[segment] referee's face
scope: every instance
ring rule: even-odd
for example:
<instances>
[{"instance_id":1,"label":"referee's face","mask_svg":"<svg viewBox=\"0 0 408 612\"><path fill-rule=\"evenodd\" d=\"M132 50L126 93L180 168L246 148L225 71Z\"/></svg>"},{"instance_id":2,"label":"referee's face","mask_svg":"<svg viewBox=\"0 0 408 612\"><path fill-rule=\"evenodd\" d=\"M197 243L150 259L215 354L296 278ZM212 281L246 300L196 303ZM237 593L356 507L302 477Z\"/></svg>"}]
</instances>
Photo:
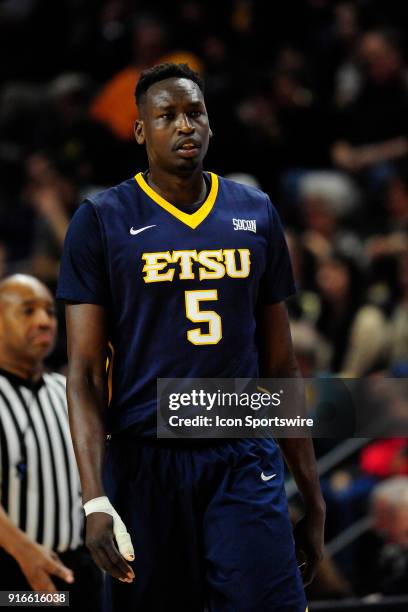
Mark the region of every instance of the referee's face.
<instances>
[{"instance_id":1,"label":"referee's face","mask_svg":"<svg viewBox=\"0 0 408 612\"><path fill-rule=\"evenodd\" d=\"M0 304L0 353L5 361L38 364L54 349L57 327L54 301L52 295L42 283L30 277L23 277L23 279L12 282L3 289Z\"/></svg>"},{"instance_id":2,"label":"referee's face","mask_svg":"<svg viewBox=\"0 0 408 612\"><path fill-rule=\"evenodd\" d=\"M211 130L202 92L196 83L186 78L169 78L152 85L145 94L145 98L141 106L141 117L136 126L136 139L139 144L145 144L150 168L157 168L163 171L176 174L188 173L202 167L203 160L207 152Z\"/></svg>"}]
</instances>

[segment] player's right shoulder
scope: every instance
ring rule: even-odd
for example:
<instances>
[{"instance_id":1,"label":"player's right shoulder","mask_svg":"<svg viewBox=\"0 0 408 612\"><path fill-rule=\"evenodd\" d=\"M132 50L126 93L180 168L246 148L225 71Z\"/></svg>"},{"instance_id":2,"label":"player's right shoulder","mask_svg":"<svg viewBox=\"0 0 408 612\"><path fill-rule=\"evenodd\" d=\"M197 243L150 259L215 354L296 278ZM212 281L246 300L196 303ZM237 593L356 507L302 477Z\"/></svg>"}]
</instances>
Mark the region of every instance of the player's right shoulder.
<instances>
[{"instance_id":1,"label":"player's right shoulder","mask_svg":"<svg viewBox=\"0 0 408 612\"><path fill-rule=\"evenodd\" d=\"M70 222L70 232L77 228L83 231L97 231L106 215L108 219L112 214L116 215L119 210L124 207L128 208L134 201L137 196L137 190L135 189L136 181L133 179L129 179L117 185L98 191L86 194L86 195L76 210Z\"/></svg>"},{"instance_id":2,"label":"player's right shoulder","mask_svg":"<svg viewBox=\"0 0 408 612\"><path fill-rule=\"evenodd\" d=\"M134 198L137 192L135 179L133 177L116 185L95 193L88 195L85 201L94 206L97 210L111 207L112 206L117 206L122 203L126 203L130 199Z\"/></svg>"}]
</instances>

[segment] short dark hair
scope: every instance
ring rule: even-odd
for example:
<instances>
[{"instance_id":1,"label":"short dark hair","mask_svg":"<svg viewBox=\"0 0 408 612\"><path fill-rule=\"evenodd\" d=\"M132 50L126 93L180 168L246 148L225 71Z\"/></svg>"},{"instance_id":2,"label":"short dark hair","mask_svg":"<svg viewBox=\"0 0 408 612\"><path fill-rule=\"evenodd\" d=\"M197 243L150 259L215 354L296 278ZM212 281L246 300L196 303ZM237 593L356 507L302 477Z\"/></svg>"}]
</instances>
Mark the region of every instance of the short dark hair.
<instances>
[{"instance_id":1,"label":"short dark hair","mask_svg":"<svg viewBox=\"0 0 408 612\"><path fill-rule=\"evenodd\" d=\"M143 98L149 88L154 84L160 81L170 78L185 78L190 80L197 84L201 91L204 93L204 84L199 74L194 71L185 63L180 64L170 63L162 63L151 68L144 70L141 74L136 86L135 93L136 104L140 106Z\"/></svg>"}]
</instances>

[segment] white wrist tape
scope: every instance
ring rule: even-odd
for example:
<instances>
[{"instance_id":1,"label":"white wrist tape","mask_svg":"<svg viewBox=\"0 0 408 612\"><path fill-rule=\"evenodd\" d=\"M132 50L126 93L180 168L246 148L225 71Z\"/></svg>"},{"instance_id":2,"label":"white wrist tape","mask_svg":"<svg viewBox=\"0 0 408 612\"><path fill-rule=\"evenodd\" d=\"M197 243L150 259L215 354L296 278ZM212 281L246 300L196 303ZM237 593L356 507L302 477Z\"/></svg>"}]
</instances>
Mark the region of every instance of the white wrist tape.
<instances>
[{"instance_id":1,"label":"white wrist tape","mask_svg":"<svg viewBox=\"0 0 408 612\"><path fill-rule=\"evenodd\" d=\"M112 505L107 496L101 496L88 501L83 506L86 516L92 513L99 512L109 514L113 519L113 531L118 547L120 553L126 560L133 561L134 559L134 551L130 536L126 529L126 527L122 520Z\"/></svg>"}]
</instances>

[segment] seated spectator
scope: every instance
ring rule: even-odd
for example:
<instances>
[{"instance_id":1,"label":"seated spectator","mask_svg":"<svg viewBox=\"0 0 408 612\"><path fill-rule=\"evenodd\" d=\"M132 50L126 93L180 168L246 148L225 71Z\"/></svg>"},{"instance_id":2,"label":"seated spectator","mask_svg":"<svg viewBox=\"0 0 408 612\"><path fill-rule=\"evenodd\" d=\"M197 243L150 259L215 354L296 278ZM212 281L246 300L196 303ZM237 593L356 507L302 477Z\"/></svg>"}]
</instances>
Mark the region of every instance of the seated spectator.
<instances>
[{"instance_id":1,"label":"seated spectator","mask_svg":"<svg viewBox=\"0 0 408 612\"><path fill-rule=\"evenodd\" d=\"M387 334L386 319L382 312L377 306L365 303L365 297L362 291L362 279L361 274L356 265L350 260L341 256L335 256L330 258L322 259L318 264L316 278L317 288L321 298L321 309L317 324L317 328L323 335L335 348L331 362L331 370L336 373L341 373L345 376L352 377L364 376L373 368L382 357L386 347Z\"/></svg>"},{"instance_id":2,"label":"seated spectator","mask_svg":"<svg viewBox=\"0 0 408 612\"><path fill-rule=\"evenodd\" d=\"M407 172L408 168L401 168L401 172L393 176L390 180L387 191L386 204L387 220L390 230L408 230L408 177Z\"/></svg>"},{"instance_id":3,"label":"seated spectator","mask_svg":"<svg viewBox=\"0 0 408 612\"><path fill-rule=\"evenodd\" d=\"M357 67L355 64L355 49L361 29L359 12L362 8L353 2L346 0L336 4L334 8L334 15L335 19L331 55L329 49L328 68L327 79L334 79L334 96L336 105L341 108L351 102L356 95L361 84L361 78Z\"/></svg>"},{"instance_id":4,"label":"seated spectator","mask_svg":"<svg viewBox=\"0 0 408 612\"><path fill-rule=\"evenodd\" d=\"M380 593L384 595L399 595L408 593L408 476L396 476L377 484L371 495L370 516L372 520L372 537L371 544L364 558L365 564L364 572L366 579L365 587L369 592Z\"/></svg>"},{"instance_id":5,"label":"seated spectator","mask_svg":"<svg viewBox=\"0 0 408 612\"><path fill-rule=\"evenodd\" d=\"M366 255L373 261L379 259L397 255L404 251L408 242L408 179L407 168L403 166L390 178L385 190L384 207L381 224L381 233L371 234L366 241L365 248Z\"/></svg>"},{"instance_id":6,"label":"seated spectator","mask_svg":"<svg viewBox=\"0 0 408 612\"><path fill-rule=\"evenodd\" d=\"M318 318L320 310L320 301L315 289L314 283L316 259L312 252L306 249L302 241L302 235L292 230L287 230L285 234L288 247L297 290L297 293L289 299L287 303L289 315L291 321L307 321L314 325Z\"/></svg>"},{"instance_id":7,"label":"seated spectator","mask_svg":"<svg viewBox=\"0 0 408 612\"><path fill-rule=\"evenodd\" d=\"M393 438L390 439L374 441L362 450L360 457L360 467L363 473L380 478L388 478L392 476L403 475L408 476L408 442L407 438Z\"/></svg>"},{"instance_id":8,"label":"seated spectator","mask_svg":"<svg viewBox=\"0 0 408 612\"><path fill-rule=\"evenodd\" d=\"M333 172L323 171L318 172L314 171L304 174L299 181L299 205L304 227L302 238L304 246L317 258L328 257L335 251L356 259L360 259L362 252L362 243L356 232L347 229L345 222L350 215L355 212L359 204L359 194L354 184L348 176Z\"/></svg>"},{"instance_id":9,"label":"seated spectator","mask_svg":"<svg viewBox=\"0 0 408 612\"><path fill-rule=\"evenodd\" d=\"M306 321L291 321L291 328L292 340L296 357L299 367L301 373L304 378L311 378L320 372L327 370L331 355L331 347L319 334L311 323Z\"/></svg>"},{"instance_id":10,"label":"seated spectator","mask_svg":"<svg viewBox=\"0 0 408 612\"><path fill-rule=\"evenodd\" d=\"M380 172L378 165L408 157L407 120L407 92L406 71L397 33L386 30L371 30L362 35L358 49L360 63L364 84L354 100L344 107L337 120L338 132L337 138L332 148L332 158L335 165L344 170L356 173L365 170L376 170L376 175L370 174L373 186L384 178L384 166Z\"/></svg>"},{"instance_id":11,"label":"seated spectator","mask_svg":"<svg viewBox=\"0 0 408 612\"><path fill-rule=\"evenodd\" d=\"M70 219L79 201L78 185L73 177L62 173L47 157L40 155L34 155L27 161L27 173L24 197L27 203L33 207L36 213L33 230L34 236L30 266L30 271L43 281L53 285L57 278L61 253L67 227Z\"/></svg>"},{"instance_id":12,"label":"seated spectator","mask_svg":"<svg viewBox=\"0 0 408 612\"><path fill-rule=\"evenodd\" d=\"M107 186L117 179L123 180L124 163L123 152L120 143L110 129L101 122L89 115L89 104L95 88L93 81L87 75L80 73L62 73L48 84L48 93L50 108L47 116L42 119L37 129L38 146L57 162L70 168L80 185L93 184Z\"/></svg>"}]
</instances>

